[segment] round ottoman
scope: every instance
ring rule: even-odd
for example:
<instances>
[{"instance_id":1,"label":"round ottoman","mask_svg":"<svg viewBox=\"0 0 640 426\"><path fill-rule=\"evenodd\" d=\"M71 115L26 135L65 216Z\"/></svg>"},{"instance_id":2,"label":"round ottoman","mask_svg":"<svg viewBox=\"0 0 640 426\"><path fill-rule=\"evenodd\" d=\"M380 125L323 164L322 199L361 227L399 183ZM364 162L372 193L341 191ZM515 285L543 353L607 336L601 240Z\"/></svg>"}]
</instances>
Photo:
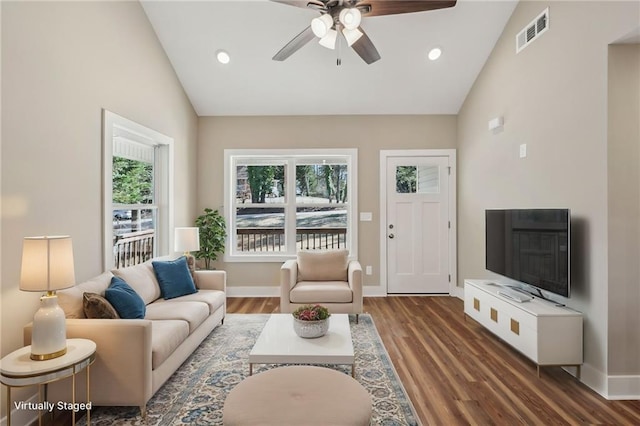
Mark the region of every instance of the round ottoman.
<instances>
[{"instance_id":1,"label":"round ottoman","mask_svg":"<svg viewBox=\"0 0 640 426\"><path fill-rule=\"evenodd\" d=\"M223 424L227 426L240 425L325 425L369 425L372 411L372 400L367 391L351 376L328 368L309 366L289 366L272 369L249 377L242 381L230 392L225 401L223 411Z\"/></svg>"}]
</instances>

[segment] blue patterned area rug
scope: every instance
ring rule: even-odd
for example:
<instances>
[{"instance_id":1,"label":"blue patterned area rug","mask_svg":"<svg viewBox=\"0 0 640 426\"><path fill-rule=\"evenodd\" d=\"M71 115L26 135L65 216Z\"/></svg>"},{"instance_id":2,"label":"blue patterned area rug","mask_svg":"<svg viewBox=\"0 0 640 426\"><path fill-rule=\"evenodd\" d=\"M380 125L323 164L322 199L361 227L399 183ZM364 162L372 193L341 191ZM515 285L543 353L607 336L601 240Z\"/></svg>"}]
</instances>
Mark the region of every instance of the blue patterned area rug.
<instances>
[{"instance_id":1,"label":"blue patterned area rug","mask_svg":"<svg viewBox=\"0 0 640 426\"><path fill-rule=\"evenodd\" d=\"M268 314L228 314L223 325L216 328L154 396L147 404L147 418L143 420L137 407L95 407L91 415L91 424L99 426L124 425L221 425L224 401L228 392L249 374L248 355L268 319ZM356 378L371 394L373 402L372 425L419 425L415 411L399 379L370 315L360 315L359 325L355 323L355 316L349 316L356 360ZM254 365L254 374L277 366L271 365ZM351 366L326 366L350 374Z\"/></svg>"}]
</instances>

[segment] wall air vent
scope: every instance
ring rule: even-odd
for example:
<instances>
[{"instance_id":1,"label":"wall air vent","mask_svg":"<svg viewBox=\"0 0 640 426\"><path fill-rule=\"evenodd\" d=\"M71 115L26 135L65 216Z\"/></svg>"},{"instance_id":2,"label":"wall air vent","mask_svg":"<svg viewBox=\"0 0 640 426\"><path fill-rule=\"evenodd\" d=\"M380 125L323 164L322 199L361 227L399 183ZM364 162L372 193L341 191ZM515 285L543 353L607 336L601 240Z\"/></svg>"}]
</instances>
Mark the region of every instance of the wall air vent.
<instances>
[{"instance_id":1,"label":"wall air vent","mask_svg":"<svg viewBox=\"0 0 640 426\"><path fill-rule=\"evenodd\" d=\"M549 8L547 8L538 16L521 30L516 37L516 53L518 53L546 31L549 27Z\"/></svg>"}]
</instances>

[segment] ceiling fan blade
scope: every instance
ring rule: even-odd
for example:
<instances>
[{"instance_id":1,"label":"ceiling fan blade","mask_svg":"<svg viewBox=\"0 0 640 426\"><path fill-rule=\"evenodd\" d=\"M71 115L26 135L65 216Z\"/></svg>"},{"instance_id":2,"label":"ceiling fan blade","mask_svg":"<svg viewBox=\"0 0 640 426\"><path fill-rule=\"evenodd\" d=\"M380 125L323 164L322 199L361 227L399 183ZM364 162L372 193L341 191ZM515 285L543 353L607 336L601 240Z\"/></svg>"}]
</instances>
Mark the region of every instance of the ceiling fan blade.
<instances>
[{"instance_id":1,"label":"ceiling fan blade","mask_svg":"<svg viewBox=\"0 0 640 426\"><path fill-rule=\"evenodd\" d=\"M362 11L363 15L368 17L418 12L447 8L455 6L457 0L363 0L357 3L357 7Z\"/></svg>"},{"instance_id":2,"label":"ceiling fan blade","mask_svg":"<svg viewBox=\"0 0 640 426\"><path fill-rule=\"evenodd\" d=\"M367 64L371 64L375 62L381 58L378 52L373 43L368 36L360 26L359 30L364 34L351 46L355 51Z\"/></svg>"},{"instance_id":3,"label":"ceiling fan blade","mask_svg":"<svg viewBox=\"0 0 640 426\"><path fill-rule=\"evenodd\" d=\"M310 41L315 38L315 36L312 31L311 26L309 26L295 37L288 43L279 51L274 55L272 59L278 61L283 61L305 45Z\"/></svg>"},{"instance_id":4,"label":"ceiling fan blade","mask_svg":"<svg viewBox=\"0 0 640 426\"><path fill-rule=\"evenodd\" d=\"M316 8L325 8L325 2L318 0L270 0L270 1L287 5L304 8L309 8L307 7Z\"/></svg>"}]
</instances>

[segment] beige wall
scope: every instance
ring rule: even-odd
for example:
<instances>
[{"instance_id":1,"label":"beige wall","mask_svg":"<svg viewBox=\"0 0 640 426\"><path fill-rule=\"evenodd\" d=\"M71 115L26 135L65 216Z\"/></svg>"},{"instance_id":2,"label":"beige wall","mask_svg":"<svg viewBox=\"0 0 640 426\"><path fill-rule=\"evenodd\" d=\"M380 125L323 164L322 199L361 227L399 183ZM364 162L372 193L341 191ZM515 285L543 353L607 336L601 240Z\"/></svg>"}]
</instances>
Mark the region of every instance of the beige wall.
<instances>
[{"instance_id":1,"label":"beige wall","mask_svg":"<svg viewBox=\"0 0 640 426\"><path fill-rule=\"evenodd\" d=\"M198 147L198 202L200 211L206 207L222 209L223 199L223 181L224 149L271 148L358 148L358 206L360 211L373 212L373 222L359 222L359 259L363 265L373 265L373 275L365 277L365 285L380 285L379 246L379 151L385 149L431 149L456 148L456 116L297 116L292 117L203 117L199 120ZM274 286L278 284L280 263L219 263L218 267L227 269L229 286Z\"/></svg>"},{"instance_id":2,"label":"beige wall","mask_svg":"<svg viewBox=\"0 0 640 426\"><path fill-rule=\"evenodd\" d=\"M608 324L609 342L618 342L617 348L609 344L608 374L617 375L635 373L640 375L640 333L637 328L640 323L640 261L640 175L640 45L612 45L609 49L608 86L608 106L609 110L608 135L608 166L609 264L609 320ZM617 349L624 346L624 350Z\"/></svg>"},{"instance_id":3,"label":"beige wall","mask_svg":"<svg viewBox=\"0 0 640 426\"><path fill-rule=\"evenodd\" d=\"M583 380L604 393L608 349L625 351L623 342L608 334L607 324L609 288L608 284L607 165L607 45L638 26L639 7L637 2L523 2L519 3L489 59L475 83L458 116L458 194L459 280L490 276L484 269L484 209L491 207L569 207L573 216L572 257L572 294L568 305L584 313L584 356ZM515 51L515 35L547 6L550 6L550 29L517 55ZM487 131L487 120L499 115L504 115L504 132L494 135ZM520 144L527 144L528 156L520 160L518 153ZM637 305L637 299L620 301Z\"/></svg>"},{"instance_id":4,"label":"beige wall","mask_svg":"<svg viewBox=\"0 0 640 426\"><path fill-rule=\"evenodd\" d=\"M139 3L135 2L2 2L2 9L2 146L1 181L2 185L1 356L23 346L22 326L31 321L38 306L38 294L18 291L23 236L69 234L73 239L77 281L83 280L102 272L101 109L105 108L174 138L175 142L175 225L191 223L196 214L195 193L195 148L197 132L197 118Z\"/></svg>"}]
</instances>

